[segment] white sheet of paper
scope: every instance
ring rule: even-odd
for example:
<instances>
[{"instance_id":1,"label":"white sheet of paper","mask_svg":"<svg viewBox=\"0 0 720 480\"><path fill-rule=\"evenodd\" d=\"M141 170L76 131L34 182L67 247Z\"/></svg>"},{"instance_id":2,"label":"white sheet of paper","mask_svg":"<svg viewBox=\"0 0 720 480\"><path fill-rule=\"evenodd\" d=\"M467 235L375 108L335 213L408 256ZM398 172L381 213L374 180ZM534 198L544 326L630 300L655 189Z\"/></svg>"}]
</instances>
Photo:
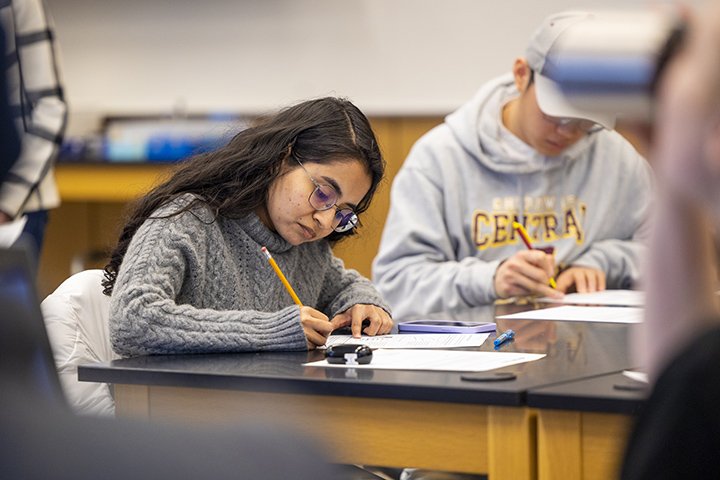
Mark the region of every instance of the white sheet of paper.
<instances>
[{"instance_id":1,"label":"white sheet of paper","mask_svg":"<svg viewBox=\"0 0 720 480\"><path fill-rule=\"evenodd\" d=\"M621 373L626 377L636 381L645 383L649 383L648 375L646 372L630 370L625 370Z\"/></svg>"},{"instance_id":2,"label":"white sheet of paper","mask_svg":"<svg viewBox=\"0 0 720 480\"><path fill-rule=\"evenodd\" d=\"M641 307L645 305L645 293L641 291L629 290L606 290L592 293L572 293L564 295L562 299L556 299L544 297L538 300L547 303L570 304L582 304L612 306Z\"/></svg>"},{"instance_id":3,"label":"white sheet of paper","mask_svg":"<svg viewBox=\"0 0 720 480\"><path fill-rule=\"evenodd\" d=\"M356 365L330 364L325 360L303 364L307 366L338 368L374 369L415 370L474 372L491 370L511 365L533 361L543 358L546 354L515 353L509 352L488 352L448 350L383 349L373 351L372 363L365 365Z\"/></svg>"},{"instance_id":4,"label":"white sheet of paper","mask_svg":"<svg viewBox=\"0 0 720 480\"><path fill-rule=\"evenodd\" d=\"M475 334L405 334L370 336L364 336L358 339L348 335L333 335L329 336L325 346L326 347L348 343L364 344L374 349L379 348L389 349L432 348L480 347L488 337L489 333L477 333Z\"/></svg>"},{"instance_id":5,"label":"white sheet of paper","mask_svg":"<svg viewBox=\"0 0 720 480\"><path fill-rule=\"evenodd\" d=\"M0 248L7 248L13 245L17 240L21 234L27 221L27 216L23 216L18 219L11 222L0 225Z\"/></svg>"},{"instance_id":6,"label":"white sheet of paper","mask_svg":"<svg viewBox=\"0 0 720 480\"><path fill-rule=\"evenodd\" d=\"M578 321L593 322L622 323L641 323L643 320L643 308L629 307L622 308L614 307L574 306L564 305L564 306L533 310L507 315L496 317L500 319L524 319Z\"/></svg>"}]
</instances>

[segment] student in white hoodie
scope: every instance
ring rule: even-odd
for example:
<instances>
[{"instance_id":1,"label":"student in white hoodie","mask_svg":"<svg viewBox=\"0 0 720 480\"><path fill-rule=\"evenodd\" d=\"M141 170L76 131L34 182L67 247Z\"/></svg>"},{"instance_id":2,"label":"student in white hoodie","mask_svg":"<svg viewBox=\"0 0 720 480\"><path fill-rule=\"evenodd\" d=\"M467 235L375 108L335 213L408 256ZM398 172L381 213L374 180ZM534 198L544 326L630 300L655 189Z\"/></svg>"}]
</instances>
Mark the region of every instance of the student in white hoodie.
<instances>
[{"instance_id":1,"label":"student in white hoodie","mask_svg":"<svg viewBox=\"0 0 720 480\"><path fill-rule=\"evenodd\" d=\"M652 180L649 166L628 141L613 130L614 118L577 110L565 101L554 83L543 75L545 59L567 27L591 19L592 13L567 12L549 16L531 38L525 57L515 59L511 73L486 83L472 100L458 109L416 143L393 183L390 208L379 251L373 265L373 278L378 288L393 307L396 318L491 303L497 299L530 294L557 296L569 291L589 292L612 288L631 288L638 280L638 262L642 247L639 239L646 228ZM528 250L512 225L513 220L525 225L534 247L554 247L554 255L538 250ZM557 290L548 286L553 276L557 282Z\"/></svg>"}]
</instances>

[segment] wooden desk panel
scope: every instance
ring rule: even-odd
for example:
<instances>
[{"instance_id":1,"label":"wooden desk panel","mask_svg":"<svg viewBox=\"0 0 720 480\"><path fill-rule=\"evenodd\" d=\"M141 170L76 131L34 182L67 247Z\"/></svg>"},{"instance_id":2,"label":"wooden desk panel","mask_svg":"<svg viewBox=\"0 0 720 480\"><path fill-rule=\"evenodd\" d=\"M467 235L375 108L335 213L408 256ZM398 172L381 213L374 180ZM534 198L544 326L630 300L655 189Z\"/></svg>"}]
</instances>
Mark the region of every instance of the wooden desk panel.
<instances>
[{"instance_id":1,"label":"wooden desk panel","mask_svg":"<svg viewBox=\"0 0 720 480\"><path fill-rule=\"evenodd\" d=\"M537 479L537 414L533 409L523 408L501 407L495 407L489 407L488 430L489 443L488 448L488 472L490 479Z\"/></svg>"},{"instance_id":2,"label":"wooden desk panel","mask_svg":"<svg viewBox=\"0 0 720 480\"><path fill-rule=\"evenodd\" d=\"M195 423L225 425L266 418L269 422L290 426L325 443L334 461L342 463L421 468L471 473L487 473L491 479L535 479L535 413L525 408L493 407L479 405L388 399L354 398L320 395L302 395L207 389L133 385L116 385L117 415L163 422L182 420Z\"/></svg>"},{"instance_id":3,"label":"wooden desk panel","mask_svg":"<svg viewBox=\"0 0 720 480\"><path fill-rule=\"evenodd\" d=\"M404 400L258 392L193 388L118 384L115 388L117 415L162 422L177 421L223 425L267 418L268 422L288 425L325 443L335 462L403 467L410 466L429 469L488 474L490 479L536 479L545 480L572 478L587 480L616 478L632 419L630 415L620 414ZM353 438L353 448L348 447L347 438Z\"/></svg>"},{"instance_id":4,"label":"wooden desk panel","mask_svg":"<svg viewBox=\"0 0 720 480\"><path fill-rule=\"evenodd\" d=\"M529 390L528 395L528 404L538 409L538 468L540 480L547 480L559 478L576 478L586 480L618 478L619 470L624 452L625 444L634 420L633 414L640 409L647 392L643 390L616 389L616 385L627 386L630 381L620 373L615 373Z\"/></svg>"},{"instance_id":5,"label":"wooden desk panel","mask_svg":"<svg viewBox=\"0 0 720 480\"><path fill-rule=\"evenodd\" d=\"M617 414L546 410L540 409L538 413L538 480L570 479L603 480L618 478L620 464L632 421L630 416Z\"/></svg>"},{"instance_id":6,"label":"wooden desk panel","mask_svg":"<svg viewBox=\"0 0 720 480\"><path fill-rule=\"evenodd\" d=\"M465 382L457 372L427 372L392 370L358 370L354 376L343 371L304 365L322 358L322 352L273 352L203 355L162 355L131 358L79 367L79 379L115 383L118 415L138 417L152 421L186 421L223 424L264 417L314 435L321 435L335 461L489 474L490 479L537 479L540 471L544 478L594 478L581 475L601 475L616 468L626 428L592 412L583 413L575 397L561 397L564 406L539 409L528 401L529 393L576 383L627 368L629 360L622 349L631 326L622 324L507 320L498 320L500 331L511 327L520 337L503 348L507 351L529 351L548 355L539 361L505 367L518 377L508 382ZM465 311L458 319L480 319L498 312L491 306ZM479 350L492 350L492 342L486 342ZM352 438L356 448L348 448L346 438ZM559 407L573 411L558 412Z\"/></svg>"}]
</instances>

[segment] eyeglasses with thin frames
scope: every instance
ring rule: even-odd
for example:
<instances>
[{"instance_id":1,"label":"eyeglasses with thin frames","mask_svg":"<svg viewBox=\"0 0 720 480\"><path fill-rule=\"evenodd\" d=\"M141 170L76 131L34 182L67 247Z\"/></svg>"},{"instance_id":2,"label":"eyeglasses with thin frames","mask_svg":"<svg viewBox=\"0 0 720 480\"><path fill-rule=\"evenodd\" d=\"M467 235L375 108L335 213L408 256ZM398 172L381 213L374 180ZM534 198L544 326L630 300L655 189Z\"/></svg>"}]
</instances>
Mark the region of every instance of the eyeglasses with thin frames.
<instances>
[{"instance_id":1,"label":"eyeglasses with thin frames","mask_svg":"<svg viewBox=\"0 0 720 480\"><path fill-rule=\"evenodd\" d=\"M604 127L590 120L571 118L550 116L541 111L543 118L548 122L554 124L557 128L572 129L577 129L584 133L594 133L603 129Z\"/></svg>"},{"instance_id":2,"label":"eyeglasses with thin frames","mask_svg":"<svg viewBox=\"0 0 720 480\"><path fill-rule=\"evenodd\" d=\"M326 184L322 184L315 180L299 159L293 155L295 159L305 172L315 186L308 199L310 205L318 211L325 211L334 207L336 212L331 225L335 232L343 233L351 230L357 226L359 221L355 212L350 208L345 207L341 208L336 205L338 200L338 194L334 187Z\"/></svg>"}]
</instances>

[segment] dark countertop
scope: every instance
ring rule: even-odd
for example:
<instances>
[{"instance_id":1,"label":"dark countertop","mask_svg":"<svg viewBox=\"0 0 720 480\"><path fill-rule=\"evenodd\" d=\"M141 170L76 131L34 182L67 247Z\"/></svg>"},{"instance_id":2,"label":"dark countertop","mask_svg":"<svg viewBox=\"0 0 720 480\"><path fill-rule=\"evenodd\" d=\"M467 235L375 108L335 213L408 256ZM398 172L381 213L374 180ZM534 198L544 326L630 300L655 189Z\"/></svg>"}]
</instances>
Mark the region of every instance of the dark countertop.
<instances>
[{"instance_id":1,"label":"dark countertop","mask_svg":"<svg viewBox=\"0 0 720 480\"><path fill-rule=\"evenodd\" d=\"M514 372L515 380L496 382L470 382L462 380L459 372L343 369L302 366L301 364L323 359L323 351L144 356L80 366L77 373L80 380L123 384L152 385L287 393L433 401L456 403L519 406L527 404L527 392L535 389L620 371L631 367L627 344L631 325L623 324L522 320L497 320L499 332L511 328L517 332L515 340L503 345L500 351L538 353L545 353L546 357L537 361L506 367L496 372ZM474 315L473 310L452 318L488 321L487 312L479 310ZM493 333L479 350L492 351Z\"/></svg>"},{"instance_id":2,"label":"dark countertop","mask_svg":"<svg viewBox=\"0 0 720 480\"><path fill-rule=\"evenodd\" d=\"M649 387L645 384L630 379L618 372L556 385L530 389L527 394L527 404L532 407L539 408L624 414L637 414L642 407L649 392Z\"/></svg>"}]
</instances>

